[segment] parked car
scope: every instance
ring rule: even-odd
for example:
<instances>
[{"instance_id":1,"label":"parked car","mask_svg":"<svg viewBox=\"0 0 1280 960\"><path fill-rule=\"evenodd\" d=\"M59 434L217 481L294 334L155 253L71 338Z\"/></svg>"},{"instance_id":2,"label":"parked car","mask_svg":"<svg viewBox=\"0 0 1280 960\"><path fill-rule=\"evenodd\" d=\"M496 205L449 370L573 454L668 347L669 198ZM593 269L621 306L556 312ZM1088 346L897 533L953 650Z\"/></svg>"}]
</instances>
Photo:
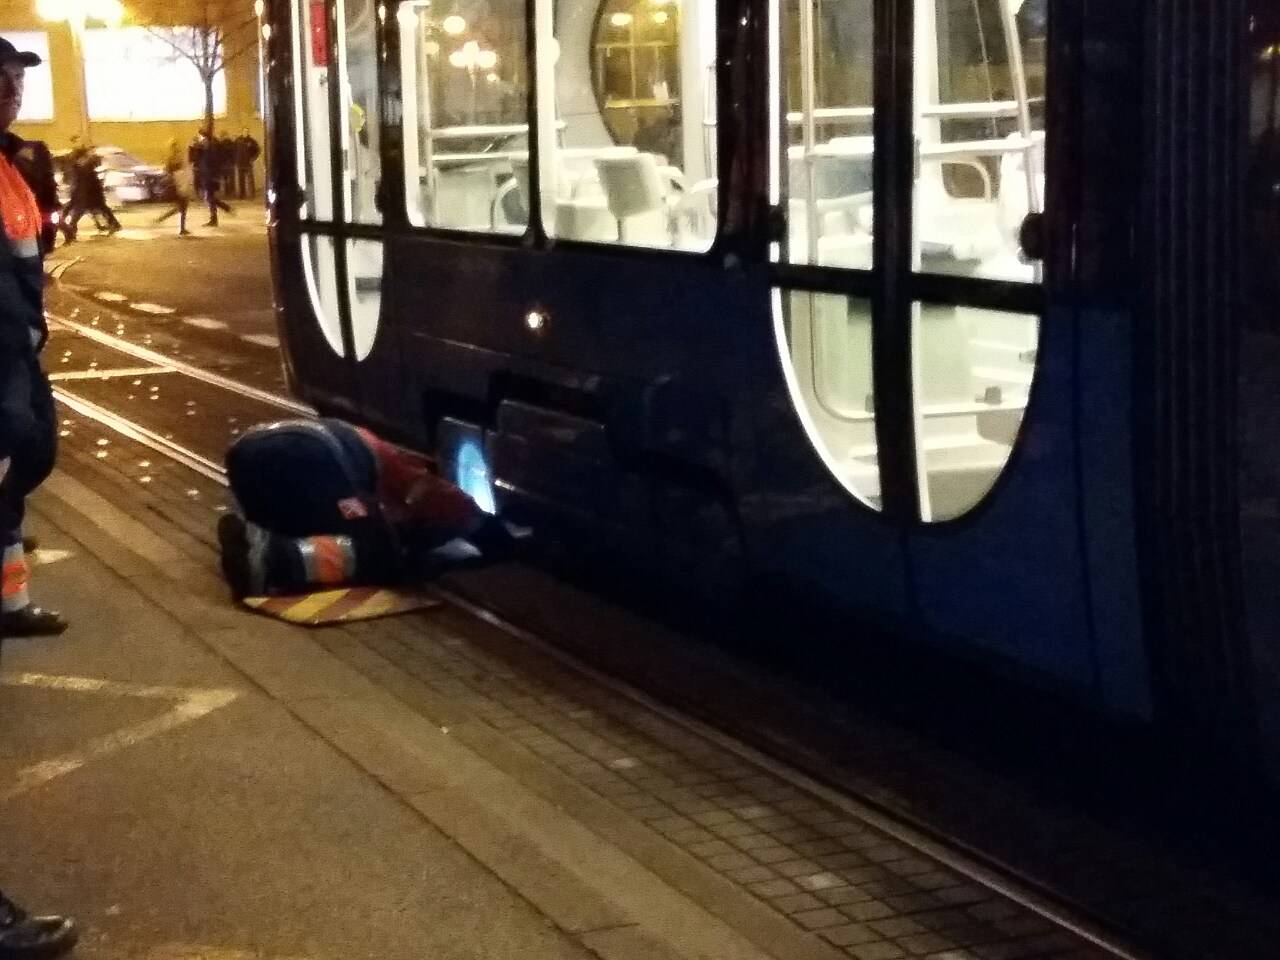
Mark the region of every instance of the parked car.
<instances>
[{"instance_id":1,"label":"parked car","mask_svg":"<svg viewBox=\"0 0 1280 960\"><path fill-rule=\"evenodd\" d=\"M133 154L114 146L98 146L93 149L100 159L99 173L102 178L108 204L114 206L126 203L167 199L172 193L172 180L161 166L145 163ZM58 181L60 198L65 202L69 200L69 179L67 175L71 150L63 150L54 154L55 177Z\"/></svg>"}]
</instances>

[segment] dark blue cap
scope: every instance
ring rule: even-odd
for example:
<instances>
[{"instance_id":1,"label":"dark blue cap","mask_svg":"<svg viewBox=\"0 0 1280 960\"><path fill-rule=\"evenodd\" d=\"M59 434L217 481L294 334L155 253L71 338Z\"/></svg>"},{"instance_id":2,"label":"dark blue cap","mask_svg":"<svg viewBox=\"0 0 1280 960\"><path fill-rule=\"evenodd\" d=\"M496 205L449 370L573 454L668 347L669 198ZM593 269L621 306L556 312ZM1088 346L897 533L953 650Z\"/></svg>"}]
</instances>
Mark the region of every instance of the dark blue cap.
<instances>
[{"instance_id":1,"label":"dark blue cap","mask_svg":"<svg viewBox=\"0 0 1280 960\"><path fill-rule=\"evenodd\" d=\"M42 62L40 56L33 52L27 51L18 51L10 41L0 36L0 64L16 61L28 67L37 66Z\"/></svg>"}]
</instances>

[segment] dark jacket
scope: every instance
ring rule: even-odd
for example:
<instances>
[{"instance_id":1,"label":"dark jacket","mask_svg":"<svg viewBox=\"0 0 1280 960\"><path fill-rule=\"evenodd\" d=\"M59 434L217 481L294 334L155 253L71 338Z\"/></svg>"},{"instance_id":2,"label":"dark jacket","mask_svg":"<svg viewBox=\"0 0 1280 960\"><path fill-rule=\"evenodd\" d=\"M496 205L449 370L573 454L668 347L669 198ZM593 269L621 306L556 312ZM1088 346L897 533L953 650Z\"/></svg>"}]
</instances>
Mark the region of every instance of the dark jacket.
<instances>
[{"instance_id":1,"label":"dark jacket","mask_svg":"<svg viewBox=\"0 0 1280 960\"><path fill-rule=\"evenodd\" d=\"M57 229L53 216L60 211L62 205L59 198L52 156L46 142L33 140L24 142L13 157L15 165L33 192L42 215L42 252L47 253L53 246Z\"/></svg>"},{"instance_id":2,"label":"dark jacket","mask_svg":"<svg viewBox=\"0 0 1280 960\"><path fill-rule=\"evenodd\" d=\"M31 330L38 332L37 349L47 337L47 327L43 314L43 297L44 281L42 257L17 257L4 236L2 223L0 223L0 349L22 348L25 343L25 351L30 351L32 346ZM25 145L25 141L11 133L0 134L0 151L21 173L21 167L16 158Z\"/></svg>"}]
</instances>

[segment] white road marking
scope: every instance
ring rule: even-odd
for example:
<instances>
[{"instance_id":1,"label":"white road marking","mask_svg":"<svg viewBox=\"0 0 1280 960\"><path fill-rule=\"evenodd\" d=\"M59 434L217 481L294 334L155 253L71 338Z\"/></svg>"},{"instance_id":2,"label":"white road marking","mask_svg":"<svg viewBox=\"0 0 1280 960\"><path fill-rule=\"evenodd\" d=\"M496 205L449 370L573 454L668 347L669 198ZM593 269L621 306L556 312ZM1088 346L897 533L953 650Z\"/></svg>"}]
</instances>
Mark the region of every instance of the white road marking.
<instances>
[{"instance_id":1,"label":"white road marking","mask_svg":"<svg viewBox=\"0 0 1280 960\"><path fill-rule=\"evenodd\" d=\"M147 302L129 303L130 308L137 311L155 315L170 315L176 312L175 308L165 306Z\"/></svg>"},{"instance_id":2,"label":"white road marking","mask_svg":"<svg viewBox=\"0 0 1280 960\"><path fill-rule=\"evenodd\" d=\"M62 260L54 261L46 261L46 271L52 278L60 280L65 272L72 266L82 260L82 257L77 256Z\"/></svg>"},{"instance_id":3,"label":"white road marking","mask_svg":"<svg viewBox=\"0 0 1280 960\"><path fill-rule=\"evenodd\" d=\"M277 336L268 334L249 334L247 335L241 335L240 339L253 344L274 349L279 348L279 340Z\"/></svg>"},{"instance_id":4,"label":"white road marking","mask_svg":"<svg viewBox=\"0 0 1280 960\"><path fill-rule=\"evenodd\" d=\"M45 566L71 558L75 554L71 551L62 549L55 549L37 548L30 556L32 566Z\"/></svg>"},{"instance_id":5,"label":"white road marking","mask_svg":"<svg viewBox=\"0 0 1280 960\"><path fill-rule=\"evenodd\" d=\"M115 303L125 302L129 299L123 294L107 291L99 291L94 293L95 298L103 301Z\"/></svg>"},{"instance_id":6,"label":"white road marking","mask_svg":"<svg viewBox=\"0 0 1280 960\"><path fill-rule=\"evenodd\" d=\"M0 685L49 689L81 693L99 693L107 695L177 701L172 708L161 715L91 739L84 746L18 770L16 784L0 792L1 804L80 768L91 761L105 757L204 716L233 702L240 695L237 691L226 689L207 689L144 685L94 678L27 673L0 676Z\"/></svg>"},{"instance_id":7,"label":"white road marking","mask_svg":"<svg viewBox=\"0 0 1280 960\"><path fill-rule=\"evenodd\" d=\"M70 380L109 379L120 377L137 377L145 375L172 373L176 372L173 368L154 366L144 367L80 370L73 370L56 372L48 375L48 379L53 382Z\"/></svg>"},{"instance_id":8,"label":"white road marking","mask_svg":"<svg viewBox=\"0 0 1280 960\"><path fill-rule=\"evenodd\" d=\"M183 323L202 329L217 330L226 329L227 325L225 322L210 318L204 317L187 317L182 319Z\"/></svg>"}]
</instances>

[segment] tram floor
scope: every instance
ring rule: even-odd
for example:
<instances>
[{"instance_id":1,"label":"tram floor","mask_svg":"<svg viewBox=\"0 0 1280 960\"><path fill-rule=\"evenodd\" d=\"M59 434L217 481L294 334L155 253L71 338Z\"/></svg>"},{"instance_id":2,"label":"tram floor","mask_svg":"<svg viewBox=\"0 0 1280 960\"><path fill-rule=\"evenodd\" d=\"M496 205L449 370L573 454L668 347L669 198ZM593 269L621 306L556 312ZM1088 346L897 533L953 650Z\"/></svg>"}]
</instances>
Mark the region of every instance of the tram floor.
<instances>
[{"instance_id":1,"label":"tram floor","mask_svg":"<svg viewBox=\"0 0 1280 960\"><path fill-rule=\"evenodd\" d=\"M73 625L61 639L5 643L0 699L9 734L0 753L0 798L6 809L6 853L0 885L23 901L78 914L87 931L77 956L107 960L399 957L779 958L983 960L1120 956L1070 929L1071 911L1041 906L1036 890L1001 881L871 806L856 803L695 722L606 683L556 653L453 604L422 614L319 630L287 626L234 608L216 575L212 530L226 500L222 488L132 442L67 416L61 467L33 500L35 527L49 552L33 575L38 600L65 609ZM1269 924L1242 902L1227 931L1207 889L1203 909L1169 914L1165 941L1183 939L1187 958L1268 956ZM509 569L473 574L472 580L535 595L547 586L537 573ZM971 781L963 801L977 799L976 774L935 754L934 786ZM865 751L920 754L928 746L868 731ZM1036 798L987 784L993 811L1036 807ZM1044 821L1066 859L1098 852L1063 835L1069 821ZM889 806L912 799L869 779L861 793ZM1081 866L1104 875L1119 859L1114 846L1109 859ZM636 641L620 632L587 638L593 644ZM1173 957L1162 948L1130 955ZM651 657L675 656L654 642Z\"/></svg>"}]
</instances>

